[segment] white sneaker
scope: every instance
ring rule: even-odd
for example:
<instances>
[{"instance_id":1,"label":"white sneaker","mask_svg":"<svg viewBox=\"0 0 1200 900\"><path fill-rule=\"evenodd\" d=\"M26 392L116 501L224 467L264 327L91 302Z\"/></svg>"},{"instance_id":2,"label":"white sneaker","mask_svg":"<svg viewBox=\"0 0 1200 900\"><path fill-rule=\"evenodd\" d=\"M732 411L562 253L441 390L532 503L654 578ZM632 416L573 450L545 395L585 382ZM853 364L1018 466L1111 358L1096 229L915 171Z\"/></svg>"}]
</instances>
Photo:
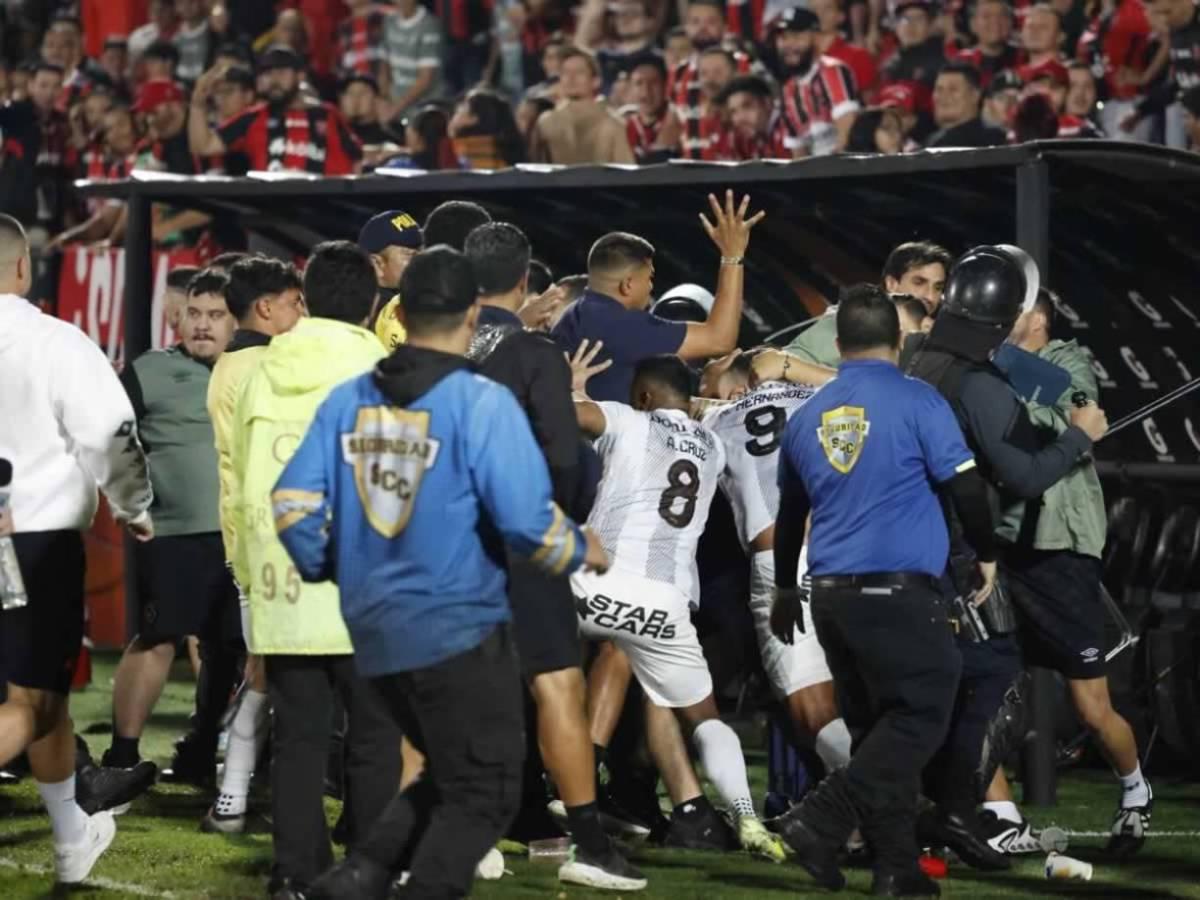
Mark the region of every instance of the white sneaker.
<instances>
[{"instance_id":1,"label":"white sneaker","mask_svg":"<svg viewBox=\"0 0 1200 900\"><path fill-rule=\"evenodd\" d=\"M85 836L80 843L72 845L55 845L55 867L59 882L63 884L76 884L85 880L102 854L106 851L113 841L116 831L115 819L110 811L101 811L89 816Z\"/></svg>"}]
</instances>

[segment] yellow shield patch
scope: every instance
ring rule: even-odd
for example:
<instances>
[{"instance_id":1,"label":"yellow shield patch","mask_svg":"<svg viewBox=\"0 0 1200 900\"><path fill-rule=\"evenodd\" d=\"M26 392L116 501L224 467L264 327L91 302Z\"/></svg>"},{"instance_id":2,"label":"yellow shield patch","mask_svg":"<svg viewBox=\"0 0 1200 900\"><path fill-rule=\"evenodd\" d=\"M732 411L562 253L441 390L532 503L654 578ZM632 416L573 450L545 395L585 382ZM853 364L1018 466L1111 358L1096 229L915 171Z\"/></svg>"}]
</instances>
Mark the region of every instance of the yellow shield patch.
<instances>
[{"instance_id":1,"label":"yellow shield patch","mask_svg":"<svg viewBox=\"0 0 1200 900\"><path fill-rule=\"evenodd\" d=\"M430 414L426 411L411 411L389 407L372 407L359 409L354 432L342 435L343 460L353 467L357 491L365 516L372 527L386 538L395 538L408 524L425 472L436 462L439 442L428 437Z\"/></svg>"},{"instance_id":2,"label":"yellow shield patch","mask_svg":"<svg viewBox=\"0 0 1200 900\"><path fill-rule=\"evenodd\" d=\"M822 426L817 429L819 440L829 462L841 474L848 474L861 456L862 448L869 431L869 423L865 416L865 409L861 407L842 406L822 413Z\"/></svg>"}]
</instances>

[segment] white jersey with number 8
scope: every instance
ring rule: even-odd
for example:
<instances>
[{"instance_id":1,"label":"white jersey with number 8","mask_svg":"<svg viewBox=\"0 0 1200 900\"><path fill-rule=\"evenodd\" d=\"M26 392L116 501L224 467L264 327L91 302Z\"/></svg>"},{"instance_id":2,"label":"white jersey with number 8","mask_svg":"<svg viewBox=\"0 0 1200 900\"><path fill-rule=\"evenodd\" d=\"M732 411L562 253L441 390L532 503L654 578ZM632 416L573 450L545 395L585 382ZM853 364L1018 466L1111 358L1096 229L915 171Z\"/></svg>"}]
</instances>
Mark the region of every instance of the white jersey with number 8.
<instances>
[{"instance_id":1,"label":"white jersey with number 8","mask_svg":"<svg viewBox=\"0 0 1200 900\"><path fill-rule=\"evenodd\" d=\"M703 424L717 435L726 451L727 465L720 479L720 486L729 498L744 550L761 533L774 524L779 508L779 490L777 484L778 454L781 437L789 419L816 391L807 385L772 382L761 386L735 402L713 410L703 419Z\"/></svg>"},{"instance_id":2,"label":"white jersey with number 8","mask_svg":"<svg viewBox=\"0 0 1200 900\"><path fill-rule=\"evenodd\" d=\"M594 443L605 467L588 523L610 556L613 568L673 585L695 606L700 598L695 554L725 462L724 448L713 433L680 410L637 411L621 403L600 402L606 421L604 434Z\"/></svg>"}]
</instances>

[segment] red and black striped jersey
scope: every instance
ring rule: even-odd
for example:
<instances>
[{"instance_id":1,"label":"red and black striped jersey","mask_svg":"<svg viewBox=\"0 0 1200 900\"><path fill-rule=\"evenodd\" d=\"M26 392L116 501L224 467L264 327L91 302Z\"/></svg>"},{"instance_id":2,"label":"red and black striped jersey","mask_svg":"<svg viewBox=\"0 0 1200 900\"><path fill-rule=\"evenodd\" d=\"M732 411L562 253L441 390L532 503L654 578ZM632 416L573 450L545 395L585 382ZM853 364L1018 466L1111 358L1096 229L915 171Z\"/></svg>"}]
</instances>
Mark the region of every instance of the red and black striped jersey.
<instances>
[{"instance_id":1,"label":"red and black striped jersey","mask_svg":"<svg viewBox=\"0 0 1200 900\"><path fill-rule=\"evenodd\" d=\"M829 155L837 150L837 136L834 121L860 108L859 94L852 70L844 63L831 57L823 56L818 58L806 74L791 77L782 88L783 117L787 131L786 146L791 151L802 151L803 155L816 156Z\"/></svg>"},{"instance_id":2,"label":"red and black striped jersey","mask_svg":"<svg viewBox=\"0 0 1200 900\"><path fill-rule=\"evenodd\" d=\"M773 111L765 133L748 138L730 129L723 146L729 154L724 158L740 161L768 159L791 159L793 154L788 144L788 131L781 109L777 108Z\"/></svg>"},{"instance_id":3,"label":"red and black striped jersey","mask_svg":"<svg viewBox=\"0 0 1200 900\"><path fill-rule=\"evenodd\" d=\"M380 7L372 6L360 14L356 14L347 18L339 24L337 39L337 62L339 71L369 74L378 78L388 58L384 39L387 11Z\"/></svg>"},{"instance_id":4,"label":"red and black striped jersey","mask_svg":"<svg viewBox=\"0 0 1200 900\"><path fill-rule=\"evenodd\" d=\"M698 77L698 55L694 54L691 58L677 67L668 79L667 94L673 112L681 121L681 156L686 159L705 160L719 159L718 144L722 132L720 112L708 112ZM736 50L733 54L739 76L751 72L751 61L747 55Z\"/></svg>"},{"instance_id":5,"label":"red and black striped jersey","mask_svg":"<svg viewBox=\"0 0 1200 900\"><path fill-rule=\"evenodd\" d=\"M361 145L335 107L330 104L313 101L301 107L278 110L265 103L253 106L217 127L216 132L225 144L227 152L244 152L248 158L251 170L308 172L312 174L339 175L351 174L362 155Z\"/></svg>"},{"instance_id":6,"label":"red and black striped jersey","mask_svg":"<svg viewBox=\"0 0 1200 900\"><path fill-rule=\"evenodd\" d=\"M726 6L726 30L731 34L760 43L765 42L764 21L768 0L729 0Z\"/></svg>"},{"instance_id":7,"label":"red and black striped jersey","mask_svg":"<svg viewBox=\"0 0 1200 900\"><path fill-rule=\"evenodd\" d=\"M636 159L640 162L644 160L657 140L662 127L667 110L649 123L642 119L636 105L621 110L625 120L627 139Z\"/></svg>"}]
</instances>

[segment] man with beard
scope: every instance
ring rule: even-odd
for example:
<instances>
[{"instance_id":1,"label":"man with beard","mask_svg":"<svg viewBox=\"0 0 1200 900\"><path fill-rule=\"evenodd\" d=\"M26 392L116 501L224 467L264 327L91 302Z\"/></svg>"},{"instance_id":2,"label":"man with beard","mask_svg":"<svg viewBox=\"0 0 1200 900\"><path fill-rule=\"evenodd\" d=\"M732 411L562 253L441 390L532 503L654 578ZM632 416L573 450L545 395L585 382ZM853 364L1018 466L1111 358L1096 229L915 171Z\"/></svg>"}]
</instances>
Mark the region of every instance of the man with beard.
<instances>
[{"instance_id":1,"label":"man with beard","mask_svg":"<svg viewBox=\"0 0 1200 900\"><path fill-rule=\"evenodd\" d=\"M843 150L860 106L858 90L852 70L839 60L817 54L816 47L820 26L818 17L809 9L797 7L786 11L772 24L772 40L777 62L777 74L783 83L783 116L787 133L785 144L793 158L828 155Z\"/></svg>"},{"instance_id":2,"label":"man with beard","mask_svg":"<svg viewBox=\"0 0 1200 900\"><path fill-rule=\"evenodd\" d=\"M192 96L193 112L189 124L189 142L193 153L202 156L215 156L233 150L243 150L249 157L251 170L294 171L328 175L343 175L357 173L362 156L361 145L336 108L327 103L310 99L301 94L300 86L304 63L295 50L276 44L259 57L258 72L265 85L265 101L212 129L205 114L207 100L221 74L219 69L210 70L198 81Z\"/></svg>"},{"instance_id":3,"label":"man with beard","mask_svg":"<svg viewBox=\"0 0 1200 900\"><path fill-rule=\"evenodd\" d=\"M786 131L779 108L767 82L756 76L742 76L731 81L718 96L718 102L728 122L728 128L722 138L726 158L738 160L773 159L786 159L792 156L786 145Z\"/></svg>"},{"instance_id":4,"label":"man with beard","mask_svg":"<svg viewBox=\"0 0 1200 900\"><path fill-rule=\"evenodd\" d=\"M111 747L104 755L101 768L87 770L86 785L96 808L107 809L127 803L153 783L157 769L154 763L140 758L139 739L165 685L181 639L191 634L202 638L210 676L223 675L226 698L233 686L234 660L240 632L236 591L227 568L219 527L217 465L213 428L205 406L212 368L229 343L237 324L225 304L226 275L208 272L193 277L179 323L181 343L171 348L146 352L126 367L121 376L150 462L154 495L155 541L135 546L138 611L136 635L127 647L114 675L112 712L114 729ZM222 710L215 710L206 729L210 767L214 767ZM210 651L225 650L220 660Z\"/></svg>"},{"instance_id":5,"label":"man with beard","mask_svg":"<svg viewBox=\"0 0 1200 900\"><path fill-rule=\"evenodd\" d=\"M718 50L725 35L725 22L719 0L690 0L683 27L694 49L692 56L672 72L667 84L667 94L675 115L669 116L659 137L660 146L681 146L684 159L717 159L720 130L720 116L711 109L711 101L732 77L750 72L750 59L744 54L736 52L727 55L732 64L730 73L721 81L720 70L724 68L718 56L704 61L705 51Z\"/></svg>"}]
</instances>

